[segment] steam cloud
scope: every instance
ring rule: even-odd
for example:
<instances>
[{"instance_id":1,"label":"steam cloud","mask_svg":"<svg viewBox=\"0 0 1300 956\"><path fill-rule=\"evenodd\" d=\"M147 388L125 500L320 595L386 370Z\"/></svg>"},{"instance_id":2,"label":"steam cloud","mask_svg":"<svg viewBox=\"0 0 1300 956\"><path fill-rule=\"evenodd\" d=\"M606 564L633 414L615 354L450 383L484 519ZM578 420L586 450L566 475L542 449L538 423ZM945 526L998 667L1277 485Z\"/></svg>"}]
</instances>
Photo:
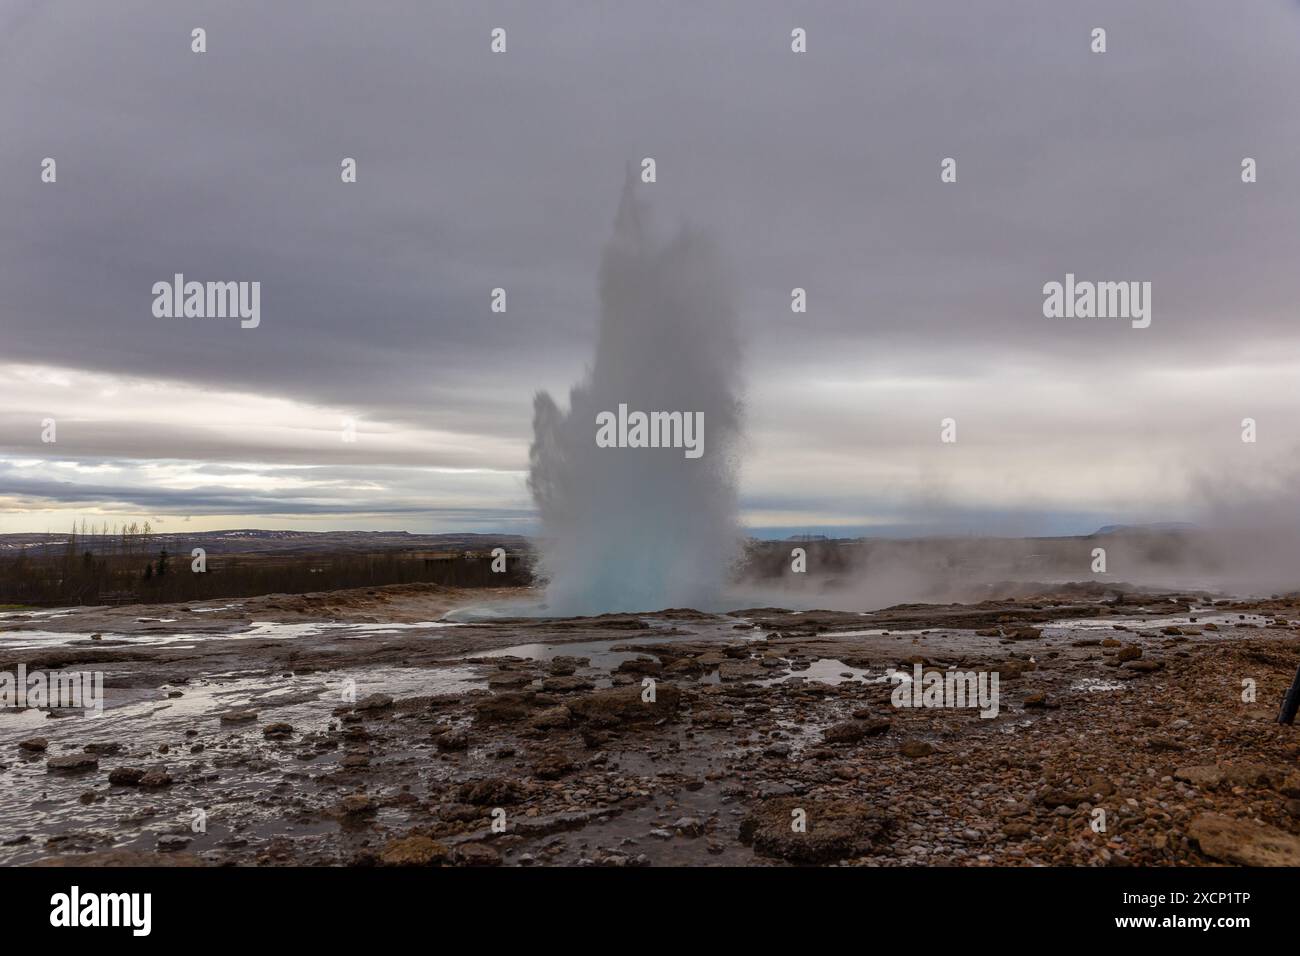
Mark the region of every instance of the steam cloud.
<instances>
[{"instance_id":1,"label":"steam cloud","mask_svg":"<svg viewBox=\"0 0 1300 956\"><path fill-rule=\"evenodd\" d=\"M548 611L559 616L716 605L738 550L736 473L742 421L738 339L730 285L713 242L686 229L666 243L655 240L629 174L600 270L600 315L594 363L583 381L571 388L567 414L546 391L536 395L528 482L543 524L538 570L547 584ZM697 459L686 459L679 449L597 447L596 418L601 411L617 411L620 402L635 410L703 412L704 455Z\"/></svg>"}]
</instances>

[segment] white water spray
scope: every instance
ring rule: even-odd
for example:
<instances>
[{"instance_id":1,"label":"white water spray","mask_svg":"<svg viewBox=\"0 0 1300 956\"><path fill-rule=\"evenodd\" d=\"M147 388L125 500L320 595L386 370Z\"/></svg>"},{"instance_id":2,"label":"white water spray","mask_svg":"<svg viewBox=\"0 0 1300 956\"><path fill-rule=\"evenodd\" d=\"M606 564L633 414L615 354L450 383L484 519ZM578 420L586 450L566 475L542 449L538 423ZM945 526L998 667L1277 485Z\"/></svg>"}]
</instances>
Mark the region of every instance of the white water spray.
<instances>
[{"instance_id":1,"label":"white water spray","mask_svg":"<svg viewBox=\"0 0 1300 956\"><path fill-rule=\"evenodd\" d=\"M629 176L600 269L600 315L594 363L585 379L571 389L567 414L545 391L535 396L529 484L543 524L538 571L547 584L548 614L568 615L716 606L738 548L736 474L741 428L739 349L731 292L713 244L689 230L662 244L651 237L645 212ZM597 415L618 410L620 403L637 410L703 413L703 455L694 459L673 448L597 447Z\"/></svg>"}]
</instances>

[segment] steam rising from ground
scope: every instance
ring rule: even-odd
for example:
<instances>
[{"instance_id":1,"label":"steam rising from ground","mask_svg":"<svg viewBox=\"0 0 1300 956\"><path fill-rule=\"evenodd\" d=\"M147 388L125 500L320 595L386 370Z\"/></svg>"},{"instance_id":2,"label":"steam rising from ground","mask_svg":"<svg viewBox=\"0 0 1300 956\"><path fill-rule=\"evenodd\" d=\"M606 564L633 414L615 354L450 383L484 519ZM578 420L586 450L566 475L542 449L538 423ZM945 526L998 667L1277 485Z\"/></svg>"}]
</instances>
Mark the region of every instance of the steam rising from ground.
<instances>
[{"instance_id":1,"label":"steam rising from ground","mask_svg":"<svg viewBox=\"0 0 1300 956\"><path fill-rule=\"evenodd\" d=\"M543 525L539 561L550 613L563 615L717 606L738 549L736 462L741 429L739 347L729 283L713 243L687 230L666 243L656 242L629 177L600 269L600 314L595 359L585 379L571 389L567 413L544 391L535 396L529 482ZM704 456L690 460L674 448L603 448L596 446L597 414L617 411L621 402L631 410L703 412Z\"/></svg>"}]
</instances>

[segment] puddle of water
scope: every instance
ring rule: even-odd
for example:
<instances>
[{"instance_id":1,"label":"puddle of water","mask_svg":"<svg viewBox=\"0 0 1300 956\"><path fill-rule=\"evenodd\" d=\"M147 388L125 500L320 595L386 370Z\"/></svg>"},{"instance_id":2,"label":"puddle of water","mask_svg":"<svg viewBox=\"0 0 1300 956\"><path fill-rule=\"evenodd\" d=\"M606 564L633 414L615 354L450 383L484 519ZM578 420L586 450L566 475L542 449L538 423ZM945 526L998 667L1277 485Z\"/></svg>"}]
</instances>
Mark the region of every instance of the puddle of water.
<instances>
[{"instance_id":1,"label":"puddle of water","mask_svg":"<svg viewBox=\"0 0 1300 956\"><path fill-rule=\"evenodd\" d=\"M767 639L766 632L750 630L734 631L734 624L742 619L721 615L718 620L706 622L695 621L679 622L651 619L647 622L653 630L673 630L671 634L650 634L634 632L611 638L572 642L535 642L464 654L461 659L480 658L516 657L545 663L559 656L585 657L590 659L592 669L611 670L626 660L653 655L651 651L646 652L613 650L618 647L666 645L673 643L716 643L759 642Z\"/></svg>"},{"instance_id":2,"label":"puddle of water","mask_svg":"<svg viewBox=\"0 0 1300 956\"><path fill-rule=\"evenodd\" d=\"M139 635L102 632L65 632L34 630L27 630L0 634L0 646L16 648L34 648L55 645L77 645L114 646L134 645L138 646L171 644L183 640L195 640L203 636L215 636L220 637L226 635L168 634L144 633ZM92 641L90 633L101 633L101 639Z\"/></svg>"},{"instance_id":3,"label":"puddle of water","mask_svg":"<svg viewBox=\"0 0 1300 956\"><path fill-rule=\"evenodd\" d=\"M1118 625L1134 631L1160 630L1166 627L1199 628L1211 623L1226 629L1238 624L1263 625L1269 619L1259 614L1244 614L1220 612L1194 608L1186 614L1178 616L1150 618L1132 617L1106 617L1053 621L1043 626L1044 636L1066 636L1069 631L1111 632Z\"/></svg>"},{"instance_id":4,"label":"puddle of water","mask_svg":"<svg viewBox=\"0 0 1300 956\"><path fill-rule=\"evenodd\" d=\"M933 634L942 633L939 629L931 628L910 630L898 629L864 629L840 631L830 631L817 635L818 638L835 639L843 637L914 636L922 633Z\"/></svg>"},{"instance_id":5,"label":"puddle of water","mask_svg":"<svg viewBox=\"0 0 1300 956\"><path fill-rule=\"evenodd\" d=\"M799 679L833 685L838 685L845 682L876 683L887 682L892 669L887 670L883 675L872 677L868 669L852 667L837 659L822 658L812 662L810 666L799 669L789 668L784 672L773 677L750 681L761 686L769 686L793 680Z\"/></svg>"},{"instance_id":6,"label":"puddle of water","mask_svg":"<svg viewBox=\"0 0 1300 956\"><path fill-rule=\"evenodd\" d=\"M381 634L398 633L405 630L435 630L468 625L442 621L411 623L301 623L253 622L247 630L236 632L215 631L204 633L185 632L171 633L144 632L132 633L92 632L102 634L99 640L91 640L91 632L67 632L36 630L17 631L0 635L0 645L16 648L30 648L54 645L121 646L156 646L211 639L235 640L256 639L286 640L335 634Z\"/></svg>"},{"instance_id":7,"label":"puddle of water","mask_svg":"<svg viewBox=\"0 0 1300 956\"><path fill-rule=\"evenodd\" d=\"M617 646L666 644L681 639L676 637L636 637L630 639L606 640L557 644L531 643L461 655L462 659L473 658L494 658L515 657L544 663L561 656L582 657L590 659L592 669L612 670L624 661L649 656L645 653L630 651L616 651L612 649Z\"/></svg>"},{"instance_id":8,"label":"puddle of water","mask_svg":"<svg viewBox=\"0 0 1300 956\"><path fill-rule=\"evenodd\" d=\"M1071 690L1090 692L1108 692L1124 689L1125 685L1121 682L1096 678L1081 678L1070 685Z\"/></svg>"},{"instance_id":9,"label":"puddle of water","mask_svg":"<svg viewBox=\"0 0 1300 956\"><path fill-rule=\"evenodd\" d=\"M329 633L337 632L363 634L379 634L398 633L405 630L436 629L467 626L463 624L444 621L435 621L411 623L287 623L263 621L253 621L248 630L228 635L232 639L266 638L275 639L294 639L302 637L320 636Z\"/></svg>"},{"instance_id":10,"label":"puddle of water","mask_svg":"<svg viewBox=\"0 0 1300 956\"><path fill-rule=\"evenodd\" d=\"M0 612L0 620L5 619L20 618L35 619L61 617L73 614L75 609L56 608L58 609L33 610L14 610ZM99 610L103 607L95 607L79 608L75 610Z\"/></svg>"},{"instance_id":11,"label":"puddle of water","mask_svg":"<svg viewBox=\"0 0 1300 956\"><path fill-rule=\"evenodd\" d=\"M324 731L332 720L335 707L345 703L343 692L353 680L357 699L378 691L399 697L464 693L487 687L480 668L462 665L437 668L366 668L288 677L238 672L191 681L179 687L182 697L166 698L167 688L106 688L106 706L102 716L50 718L41 710L0 712L0 864L16 864L39 858L49 838L73 833L95 845L152 849L159 833L176 832L178 820L186 834L197 791L185 779L192 773L204 774L202 803L215 825L206 835L194 837L195 845L210 847L237 828L244 837L254 836L265 823L259 801L268 787L283 786L310 767L318 772L339 759L340 750L324 751L307 763L299 759L304 735ZM108 770L120 766L152 766L165 763L178 778L177 785L157 792L105 787ZM46 771L46 756L74 753L90 742L120 743L124 752L101 758L99 771L62 776ZM50 739L48 754L17 758L17 741L36 734ZM289 722L295 730L292 742L265 741L261 730L267 723ZM220 725L219 715L243 707L259 710L257 720L237 725ZM222 743L231 736L246 738L238 749L227 750ZM139 813L140 823L123 828L123 813ZM86 805L77 798L90 789L101 798ZM191 742L206 744L202 753L189 753ZM29 842L7 846L3 843L25 836ZM275 831L286 831L285 822L277 817ZM187 730L198 730L198 737L185 737ZM170 753L159 753L162 744L170 745ZM249 767L248 758L264 765Z\"/></svg>"}]
</instances>

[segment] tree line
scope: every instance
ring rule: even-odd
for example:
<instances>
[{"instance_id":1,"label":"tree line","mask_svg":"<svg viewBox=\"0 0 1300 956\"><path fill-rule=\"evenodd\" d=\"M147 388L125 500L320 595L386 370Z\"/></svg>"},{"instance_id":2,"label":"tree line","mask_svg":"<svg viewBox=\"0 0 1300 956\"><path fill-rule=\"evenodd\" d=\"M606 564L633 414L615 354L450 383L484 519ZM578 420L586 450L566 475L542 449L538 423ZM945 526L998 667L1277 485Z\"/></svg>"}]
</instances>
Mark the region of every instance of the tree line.
<instances>
[{"instance_id":1,"label":"tree line","mask_svg":"<svg viewBox=\"0 0 1300 956\"><path fill-rule=\"evenodd\" d=\"M462 587L513 586L531 584L528 555L509 554L504 572L493 573L491 554L468 552L432 556L406 552L269 555L242 554L206 556L204 570L196 573L190 549L172 553L150 541L151 530L147 523L141 528L134 525L107 533L76 527L61 548L47 548L0 557L0 604L47 606L182 602L277 593L296 593L412 583L430 583Z\"/></svg>"}]
</instances>

